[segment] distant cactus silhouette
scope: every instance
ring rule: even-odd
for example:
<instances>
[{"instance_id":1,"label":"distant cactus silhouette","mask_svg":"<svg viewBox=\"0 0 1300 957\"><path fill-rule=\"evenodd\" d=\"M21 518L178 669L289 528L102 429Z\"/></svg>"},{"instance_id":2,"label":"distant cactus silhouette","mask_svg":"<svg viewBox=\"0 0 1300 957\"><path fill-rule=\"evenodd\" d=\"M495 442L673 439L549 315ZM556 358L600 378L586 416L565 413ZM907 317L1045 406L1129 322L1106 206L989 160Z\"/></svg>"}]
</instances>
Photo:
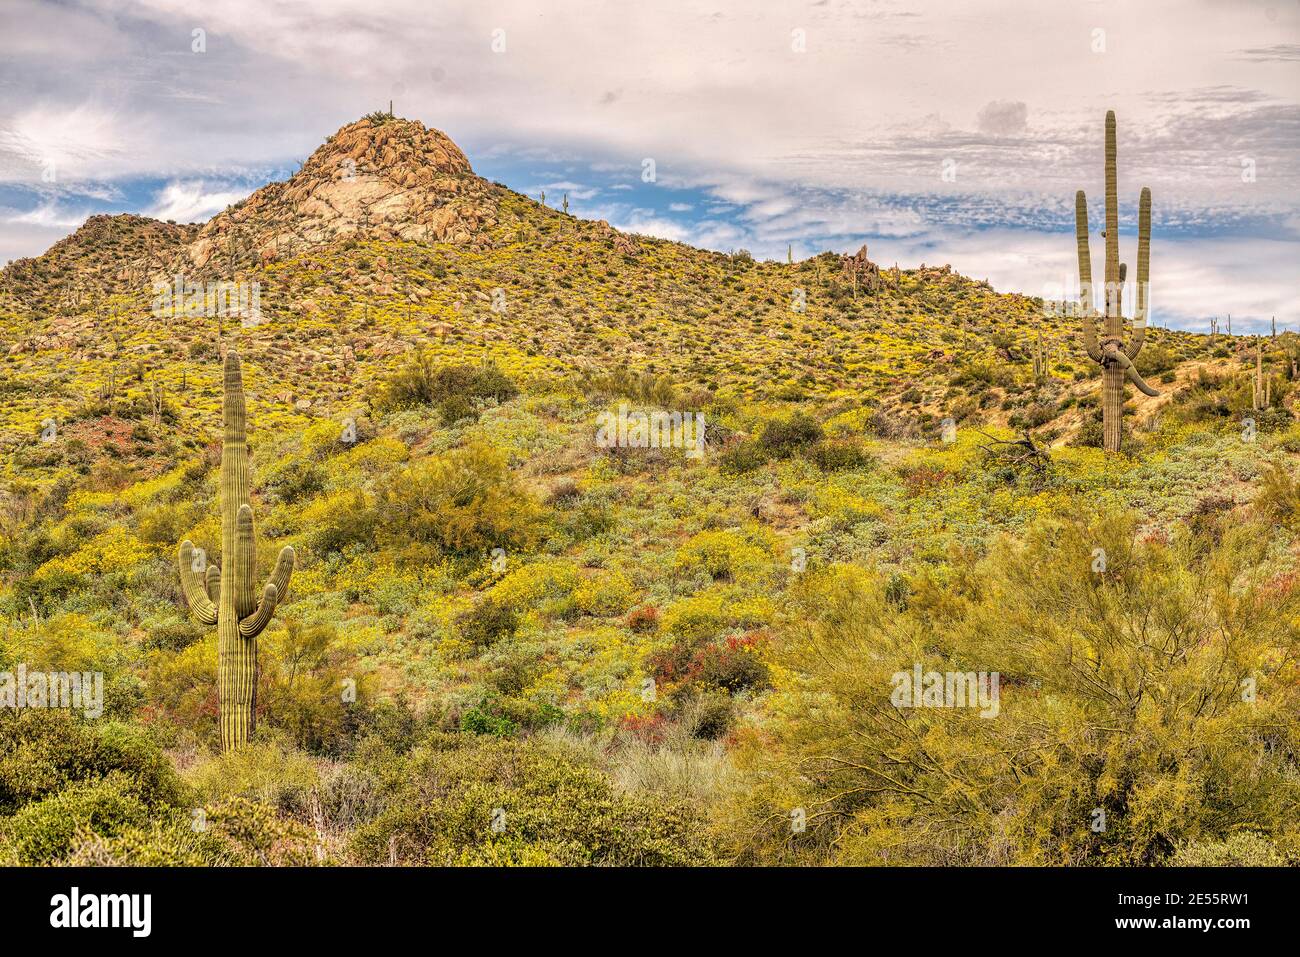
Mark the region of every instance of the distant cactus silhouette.
<instances>
[{"instance_id":1,"label":"distant cactus silhouette","mask_svg":"<svg viewBox=\"0 0 1300 957\"><path fill-rule=\"evenodd\" d=\"M1034 382L1040 385L1046 382L1048 375L1048 352L1043 342L1041 330L1037 334L1036 340L1031 348Z\"/></svg>"},{"instance_id":2,"label":"distant cactus silhouette","mask_svg":"<svg viewBox=\"0 0 1300 957\"><path fill-rule=\"evenodd\" d=\"M287 592L296 557L292 546L283 548L269 582L265 586L259 601L255 594L256 552L252 511L249 502L250 483L244 398L238 353L232 348L227 350L224 362L223 441L220 489L222 520L222 568L206 563L195 551L192 541L186 540L179 546L179 566L183 593L195 618L218 629L218 686L220 702L220 732L223 751L233 751L250 740L254 732L257 670L257 639Z\"/></svg>"},{"instance_id":3,"label":"distant cactus silhouette","mask_svg":"<svg viewBox=\"0 0 1300 957\"><path fill-rule=\"evenodd\" d=\"M1271 405L1271 379L1264 376L1262 363L1263 347L1262 337L1256 335L1255 366L1253 377L1252 408L1257 411L1261 411Z\"/></svg>"},{"instance_id":4,"label":"distant cactus silhouette","mask_svg":"<svg viewBox=\"0 0 1300 957\"><path fill-rule=\"evenodd\" d=\"M1088 233L1088 213L1085 193L1081 190L1076 193L1076 233L1081 293L1081 310L1085 348L1090 358L1102 366L1103 447L1110 452L1120 451L1125 377L1129 378L1145 394L1155 396L1159 394L1142 379L1133 364L1144 343L1148 313L1151 196L1149 188L1143 188L1140 196L1136 302L1131 338L1127 346L1123 344L1124 318L1121 312L1126 266L1119 262L1119 241L1116 159L1116 128L1114 111L1108 111L1106 117L1105 148L1105 274L1103 339L1098 339L1094 303Z\"/></svg>"}]
</instances>

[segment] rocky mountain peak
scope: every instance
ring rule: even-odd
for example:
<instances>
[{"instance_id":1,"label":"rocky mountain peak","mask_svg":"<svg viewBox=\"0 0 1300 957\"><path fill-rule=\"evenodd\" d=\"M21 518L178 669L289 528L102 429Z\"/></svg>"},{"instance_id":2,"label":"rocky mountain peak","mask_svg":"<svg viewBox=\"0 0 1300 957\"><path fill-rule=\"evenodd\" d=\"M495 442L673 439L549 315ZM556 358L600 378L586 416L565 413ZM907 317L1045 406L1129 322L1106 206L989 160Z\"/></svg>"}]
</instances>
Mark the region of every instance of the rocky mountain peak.
<instances>
[{"instance_id":1,"label":"rocky mountain peak","mask_svg":"<svg viewBox=\"0 0 1300 957\"><path fill-rule=\"evenodd\" d=\"M496 202L490 185L473 174L467 157L444 132L388 114L372 114L345 126L327 139L287 181L269 184L212 219L187 251L193 268L237 269L254 261L269 262L303 249L353 235L376 239L442 242L482 249L491 243L487 233L497 222Z\"/></svg>"},{"instance_id":2,"label":"rocky mountain peak","mask_svg":"<svg viewBox=\"0 0 1300 957\"><path fill-rule=\"evenodd\" d=\"M430 182L439 175L460 175L473 173L468 160L455 143L442 131L426 127L418 121L392 117L387 114L371 114L340 129L312 154L298 175L323 174L330 177L341 169L344 175L368 174L384 176L407 186Z\"/></svg>"}]
</instances>

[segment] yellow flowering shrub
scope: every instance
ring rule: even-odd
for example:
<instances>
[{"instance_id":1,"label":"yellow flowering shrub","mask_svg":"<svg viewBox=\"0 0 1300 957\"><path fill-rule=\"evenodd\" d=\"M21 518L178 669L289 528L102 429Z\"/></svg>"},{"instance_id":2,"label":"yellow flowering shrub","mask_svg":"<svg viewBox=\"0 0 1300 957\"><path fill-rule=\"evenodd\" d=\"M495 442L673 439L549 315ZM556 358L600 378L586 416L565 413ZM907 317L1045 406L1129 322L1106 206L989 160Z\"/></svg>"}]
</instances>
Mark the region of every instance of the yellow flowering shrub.
<instances>
[{"instance_id":1,"label":"yellow flowering shrub","mask_svg":"<svg viewBox=\"0 0 1300 957\"><path fill-rule=\"evenodd\" d=\"M817 490L814 494L812 511L815 516L828 519L837 527L849 527L863 522L880 520L884 515L884 507L877 501L867 498L835 485L828 485Z\"/></svg>"},{"instance_id":2,"label":"yellow flowering shrub","mask_svg":"<svg viewBox=\"0 0 1300 957\"><path fill-rule=\"evenodd\" d=\"M105 574L128 569L150 557L154 551L134 537L123 526L114 526L85 544L69 555L52 559L41 566L36 573L37 578L61 573L74 575Z\"/></svg>"},{"instance_id":3,"label":"yellow flowering shrub","mask_svg":"<svg viewBox=\"0 0 1300 957\"><path fill-rule=\"evenodd\" d=\"M120 491L98 491L80 490L69 496L67 507L69 512L85 511L106 508L121 504L135 508L166 492L173 490L183 481L186 467L179 467L155 477L134 484Z\"/></svg>"},{"instance_id":4,"label":"yellow flowering shrub","mask_svg":"<svg viewBox=\"0 0 1300 957\"><path fill-rule=\"evenodd\" d=\"M358 445L335 457L333 463L335 467L347 471L355 470L365 474L382 470L405 461L409 458L409 450L403 442L393 437L384 436Z\"/></svg>"},{"instance_id":5,"label":"yellow flowering shrub","mask_svg":"<svg viewBox=\"0 0 1300 957\"><path fill-rule=\"evenodd\" d=\"M546 558L508 572L504 578L489 590L489 598L517 611L535 611L544 617L560 615L577 606L573 596L580 583L578 568L570 560Z\"/></svg>"},{"instance_id":6,"label":"yellow flowering shrub","mask_svg":"<svg viewBox=\"0 0 1300 957\"><path fill-rule=\"evenodd\" d=\"M580 579L574 591L573 595L576 606L587 614L603 617L624 614L632 604L635 596L635 590L630 580L621 571L602 569Z\"/></svg>"},{"instance_id":7,"label":"yellow flowering shrub","mask_svg":"<svg viewBox=\"0 0 1300 957\"><path fill-rule=\"evenodd\" d=\"M753 543L752 537L734 529L700 531L678 549L675 570L687 572L702 570L715 580L751 580L770 570L774 561L771 548Z\"/></svg>"},{"instance_id":8,"label":"yellow flowering shrub","mask_svg":"<svg viewBox=\"0 0 1300 957\"><path fill-rule=\"evenodd\" d=\"M712 638L728 630L751 628L769 623L775 611L772 601L764 595L747 595L738 587L712 587L677 602L664 614L664 630L687 640Z\"/></svg>"},{"instance_id":9,"label":"yellow flowering shrub","mask_svg":"<svg viewBox=\"0 0 1300 957\"><path fill-rule=\"evenodd\" d=\"M27 622L9 631L5 658L12 662L23 661L31 668L73 672L101 670L117 655L113 635L103 631L84 615L73 613L62 613L49 618Z\"/></svg>"}]
</instances>

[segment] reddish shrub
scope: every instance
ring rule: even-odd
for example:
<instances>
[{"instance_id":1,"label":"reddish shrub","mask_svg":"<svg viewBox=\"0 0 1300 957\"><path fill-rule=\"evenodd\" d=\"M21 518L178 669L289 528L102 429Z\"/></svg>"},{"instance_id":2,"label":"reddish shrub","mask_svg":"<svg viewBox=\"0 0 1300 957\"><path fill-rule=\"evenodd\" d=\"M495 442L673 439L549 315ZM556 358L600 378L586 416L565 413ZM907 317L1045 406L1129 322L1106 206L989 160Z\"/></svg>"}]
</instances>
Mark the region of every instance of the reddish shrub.
<instances>
[{"instance_id":1,"label":"reddish shrub","mask_svg":"<svg viewBox=\"0 0 1300 957\"><path fill-rule=\"evenodd\" d=\"M733 694L747 689L766 687L769 683L769 675L767 667L757 655L756 648L765 637L760 633L751 633L741 636L730 636L719 643L708 643L699 648L693 655L687 677L702 684L722 688Z\"/></svg>"},{"instance_id":2,"label":"reddish shrub","mask_svg":"<svg viewBox=\"0 0 1300 957\"><path fill-rule=\"evenodd\" d=\"M649 633L657 629L659 620L659 612L653 605L645 605L632 610L627 616L626 623L630 630L639 634Z\"/></svg>"},{"instance_id":3,"label":"reddish shrub","mask_svg":"<svg viewBox=\"0 0 1300 957\"><path fill-rule=\"evenodd\" d=\"M934 468L927 466L918 466L907 471L901 475L902 482L909 497L917 497L943 484L950 477L949 473L940 468Z\"/></svg>"},{"instance_id":4,"label":"reddish shrub","mask_svg":"<svg viewBox=\"0 0 1300 957\"><path fill-rule=\"evenodd\" d=\"M657 681L721 688L733 694L746 689L766 687L769 681L768 669L757 654L757 648L768 638L765 632L758 631L728 637L719 642L679 640L669 647L655 651L649 656L647 664Z\"/></svg>"},{"instance_id":5,"label":"reddish shrub","mask_svg":"<svg viewBox=\"0 0 1300 957\"><path fill-rule=\"evenodd\" d=\"M667 720L663 713L656 713L647 717L643 717L635 715L625 715L620 722L620 730L624 731L649 744L659 744L665 739Z\"/></svg>"}]
</instances>

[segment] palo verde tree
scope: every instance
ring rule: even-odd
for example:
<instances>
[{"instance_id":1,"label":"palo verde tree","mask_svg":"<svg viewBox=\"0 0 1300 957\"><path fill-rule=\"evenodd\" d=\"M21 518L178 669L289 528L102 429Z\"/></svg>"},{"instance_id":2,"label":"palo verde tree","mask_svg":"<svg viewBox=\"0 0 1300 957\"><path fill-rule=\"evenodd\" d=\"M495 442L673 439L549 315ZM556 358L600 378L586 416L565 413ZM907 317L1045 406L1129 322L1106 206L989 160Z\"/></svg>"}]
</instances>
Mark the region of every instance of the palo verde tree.
<instances>
[{"instance_id":1,"label":"palo verde tree","mask_svg":"<svg viewBox=\"0 0 1300 957\"><path fill-rule=\"evenodd\" d=\"M1106 117L1105 150L1105 272L1103 337L1099 340L1097 335L1088 234L1088 213L1084 190L1076 192L1076 231L1081 294L1080 306L1085 346L1089 358L1101 365L1103 372L1102 395L1104 449L1113 452L1120 451L1125 377L1129 378L1140 391L1151 396L1160 394L1144 381L1132 363L1144 344L1148 314L1151 197L1149 188L1143 188L1140 195L1136 301L1130 341L1124 345L1123 292L1127 269L1119 260L1119 238L1116 157L1116 124L1114 112L1108 111Z\"/></svg>"},{"instance_id":2,"label":"palo verde tree","mask_svg":"<svg viewBox=\"0 0 1300 957\"><path fill-rule=\"evenodd\" d=\"M762 732L738 734L733 754L745 782L726 797L740 823L724 836L728 857L740 864L1139 866L1171 863L1180 852L1224 850L1236 835L1253 836L1270 855L1300 861L1300 725L1293 719L1299 707L1300 591L1277 573L1266 529L1277 513L1226 521L1211 533L1177 529L1167 539L1146 534L1140 514L1105 510L1033 523L1019 539L997 539L984 556L962 555L943 572L917 571L901 602L888 577L855 565L834 565L799 577L787 617L768 652L776 664ZM897 698L898 681L919 670L938 681L938 699ZM946 691L958 677L965 679L965 700ZM1289 489L1269 496L1289 512ZM792 809L798 809L803 831L791 830ZM988 698L971 692L986 675Z\"/></svg>"},{"instance_id":3,"label":"palo verde tree","mask_svg":"<svg viewBox=\"0 0 1300 957\"><path fill-rule=\"evenodd\" d=\"M217 626L221 741L224 752L236 749L251 739L255 725L257 666L257 637L264 630L281 599L286 595L295 560L293 547L283 547L271 577L258 601L255 593L256 561L253 516L249 501L250 475L246 437L246 418L239 357L234 349L228 349L224 360L223 443L220 483L220 504L222 512L222 566L210 565L189 539L180 544L179 565L183 592L193 614L203 623Z\"/></svg>"}]
</instances>

